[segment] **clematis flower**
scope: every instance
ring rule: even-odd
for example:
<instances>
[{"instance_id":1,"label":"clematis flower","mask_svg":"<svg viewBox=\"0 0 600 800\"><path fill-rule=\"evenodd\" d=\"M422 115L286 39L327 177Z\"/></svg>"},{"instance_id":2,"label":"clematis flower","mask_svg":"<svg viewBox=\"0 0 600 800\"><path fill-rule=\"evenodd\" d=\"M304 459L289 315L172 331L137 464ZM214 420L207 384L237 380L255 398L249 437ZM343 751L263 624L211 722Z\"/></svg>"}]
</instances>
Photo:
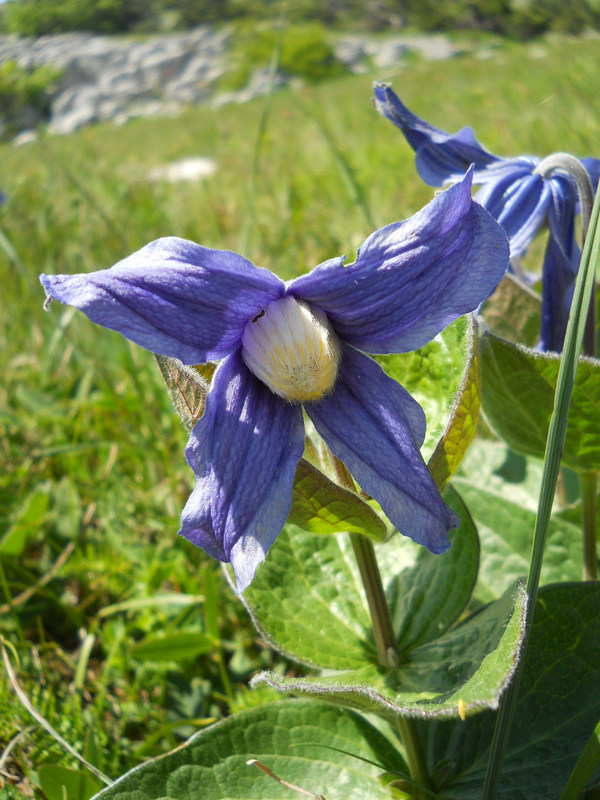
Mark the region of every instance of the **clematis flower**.
<instances>
[{"instance_id":1,"label":"clematis flower","mask_svg":"<svg viewBox=\"0 0 600 800\"><path fill-rule=\"evenodd\" d=\"M504 228L509 238L512 258L523 256L537 232L546 221L550 229L542 271L542 316L540 345L542 349L561 351L580 257L575 235L575 219L578 208L577 191L573 180L565 174L553 173L548 179L535 172L542 159L532 156L502 158L491 153L479 144L471 128L465 127L453 135L437 129L408 110L388 85L379 82L375 86L375 105L378 111L400 129L416 154L416 167L421 178L430 185L439 186L459 180L472 163L475 168L473 183L482 187L475 195L475 200L485 207ZM596 187L600 171L600 160L585 157L581 161Z\"/></svg>"},{"instance_id":2,"label":"clematis flower","mask_svg":"<svg viewBox=\"0 0 600 800\"><path fill-rule=\"evenodd\" d=\"M508 245L501 227L471 197L471 173L411 218L382 228L366 239L354 263L345 267L343 257L334 258L286 284L266 269L256 267L239 254L214 250L177 238L158 239L107 270L87 274L40 276L48 296L83 310L92 321L115 330L147 349L190 365L221 359L207 396L205 412L191 433L185 455L196 476L196 485L182 513L181 534L215 558L233 565L239 591L245 590L286 521L290 509L294 474L304 448L303 408L332 452L345 463L361 487L376 499L397 530L438 554L449 547L447 532L458 524L455 516L439 495L419 451L425 435L425 415L415 400L365 353L399 353L421 347L459 316L472 310L493 291L508 266Z\"/></svg>"}]
</instances>

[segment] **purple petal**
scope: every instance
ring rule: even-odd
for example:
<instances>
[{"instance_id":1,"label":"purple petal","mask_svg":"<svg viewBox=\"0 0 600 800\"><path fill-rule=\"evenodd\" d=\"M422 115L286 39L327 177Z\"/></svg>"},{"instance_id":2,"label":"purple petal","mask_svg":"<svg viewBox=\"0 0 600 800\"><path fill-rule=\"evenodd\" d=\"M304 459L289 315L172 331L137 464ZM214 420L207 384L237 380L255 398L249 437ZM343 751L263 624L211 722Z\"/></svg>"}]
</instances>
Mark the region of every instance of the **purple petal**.
<instances>
[{"instance_id":1,"label":"purple petal","mask_svg":"<svg viewBox=\"0 0 600 800\"><path fill-rule=\"evenodd\" d=\"M516 257L523 255L546 217L552 196L548 181L533 172L536 163L523 161L518 167L515 160L512 171L506 172L498 178L490 171L487 181L476 194L474 199L482 205L503 227L509 238L511 249L511 256Z\"/></svg>"},{"instance_id":2,"label":"purple petal","mask_svg":"<svg viewBox=\"0 0 600 800\"><path fill-rule=\"evenodd\" d=\"M357 262L347 267L342 266L342 259L333 259L318 266L310 273L291 282L287 292L325 311L339 337L365 352L380 353L404 352L420 348L459 316L475 309L494 289L508 267L508 244L505 233L489 214L471 199L471 174L467 173L463 180L439 195L417 214L404 222L390 225L372 234L360 248Z\"/></svg>"},{"instance_id":3,"label":"purple petal","mask_svg":"<svg viewBox=\"0 0 600 800\"><path fill-rule=\"evenodd\" d=\"M424 429L424 415L421 408L402 386L388 377L373 360L345 345L337 385L330 396L314 404L306 404L305 409L320 434L334 454L344 462L362 488L377 500L392 523L403 534L436 553L444 552L450 545L446 532L459 524L456 516L443 501L430 476L419 450Z\"/></svg>"},{"instance_id":4,"label":"purple petal","mask_svg":"<svg viewBox=\"0 0 600 800\"><path fill-rule=\"evenodd\" d=\"M482 169L500 159L483 148L476 139L471 128L466 127L451 135L432 126L408 110L388 85L379 82L375 87L375 108L402 131L407 141L416 153L416 164L419 174L425 183L434 186L442 186L445 182L459 178L464 174L472 163L477 169Z\"/></svg>"},{"instance_id":5,"label":"purple petal","mask_svg":"<svg viewBox=\"0 0 600 800\"><path fill-rule=\"evenodd\" d=\"M107 270L75 275L42 275L40 279L49 296L84 311L91 320L109 329L117 330L129 339L153 352L180 359L184 364L194 364L224 357L238 346L246 323L271 301L283 296L284 284L267 270L257 268L241 256L228 251L212 250L182 239L170 237L154 241Z\"/></svg>"},{"instance_id":6,"label":"purple petal","mask_svg":"<svg viewBox=\"0 0 600 800\"><path fill-rule=\"evenodd\" d=\"M565 335L574 287L575 277L573 270L573 265L560 242L550 235L548 240L544 257L542 276L542 312L540 342L540 348L544 351L562 352Z\"/></svg>"},{"instance_id":7,"label":"purple petal","mask_svg":"<svg viewBox=\"0 0 600 800\"><path fill-rule=\"evenodd\" d=\"M294 473L304 447L304 430L301 407L285 403L252 375L244 363L238 351L222 362L215 374L204 414L191 433L185 455L196 476L196 485L183 511L180 533L215 558L232 563L240 593L250 584L259 563L263 561L269 548L285 524L291 505Z\"/></svg>"},{"instance_id":8,"label":"purple petal","mask_svg":"<svg viewBox=\"0 0 600 800\"><path fill-rule=\"evenodd\" d=\"M551 189L552 199L548 216L550 230L542 270L542 314L540 346L544 351L562 352L564 340L576 277L580 261L580 253L575 234L576 190L568 179L562 176L553 176L548 183Z\"/></svg>"}]
</instances>

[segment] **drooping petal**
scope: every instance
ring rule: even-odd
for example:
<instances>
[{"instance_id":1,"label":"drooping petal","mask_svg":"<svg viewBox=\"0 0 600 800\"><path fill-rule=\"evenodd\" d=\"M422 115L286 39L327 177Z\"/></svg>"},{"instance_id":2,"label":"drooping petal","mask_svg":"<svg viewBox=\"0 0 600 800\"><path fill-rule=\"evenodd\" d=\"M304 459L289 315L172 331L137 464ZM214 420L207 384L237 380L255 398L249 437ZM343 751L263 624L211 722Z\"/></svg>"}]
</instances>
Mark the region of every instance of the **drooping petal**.
<instances>
[{"instance_id":1,"label":"drooping petal","mask_svg":"<svg viewBox=\"0 0 600 800\"><path fill-rule=\"evenodd\" d=\"M571 270L572 264L560 242L550 235L547 242L542 271L542 312L540 342L540 348L544 351L562 352L568 318L574 287L575 276Z\"/></svg>"},{"instance_id":2,"label":"drooping petal","mask_svg":"<svg viewBox=\"0 0 600 800\"><path fill-rule=\"evenodd\" d=\"M185 455L196 476L196 485L182 513L181 534L215 558L232 563L240 593L250 584L259 563L264 561L267 551L285 524L291 504L294 473L304 447L304 431L301 406L285 403L254 377L237 351L222 362L216 372L207 398L205 412L191 433Z\"/></svg>"},{"instance_id":3,"label":"drooping petal","mask_svg":"<svg viewBox=\"0 0 600 800\"><path fill-rule=\"evenodd\" d=\"M528 164L524 162L520 167L514 169L512 174L498 180L491 180L480 188L473 198L478 202L502 225L509 238L511 249L511 256L516 257L523 255L529 246L534 236L546 218L552 198L551 189L547 181L540 175L533 172L536 165L533 161Z\"/></svg>"},{"instance_id":4,"label":"drooping petal","mask_svg":"<svg viewBox=\"0 0 600 800\"><path fill-rule=\"evenodd\" d=\"M373 360L345 345L337 385L330 396L316 403L306 405L305 409L320 434L334 454L344 462L361 487L377 500L392 523L403 534L437 554L449 548L447 532L458 524L457 518L443 501L430 476L419 450L425 426L424 415L421 408L402 386L388 377Z\"/></svg>"},{"instance_id":5,"label":"drooping petal","mask_svg":"<svg viewBox=\"0 0 600 800\"><path fill-rule=\"evenodd\" d=\"M355 263L345 268L342 259L333 259L318 266L312 272L293 281L288 286L288 292L325 311L339 337L363 351L374 353L396 353L417 349L429 341L456 318L475 309L497 286L508 266L509 250L505 233L489 214L471 200L471 174L467 173L464 179L436 197L422 210L406 221L390 225L372 234L361 247Z\"/></svg>"},{"instance_id":6,"label":"drooping petal","mask_svg":"<svg viewBox=\"0 0 600 800\"><path fill-rule=\"evenodd\" d=\"M424 182L433 186L442 186L445 182L460 178L473 163L478 170L501 160L480 145L471 128L465 127L453 135L436 128L410 112L388 85L381 83L375 83L375 108L402 131L407 141L416 153L416 165L418 173Z\"/></svg>"},{"instance_id":7,"label":"drooping petal","mask_svg":"<svg viewBox=\"0 0 600 800\"><path fill-rule=\"evenodd\" d=\"M271 301L284 295L284 284L267 270L258 268L241 256L228 251L212 250L183 239L169 237L154 241L108 269L86 274L64 275L42 275L40 279L49 296L84 311L91 320L103 326L120 332L129 339L153 352L180 359L184 364L194 364L224 357L238 346L246 323Z\"/></svg>"},{"instance_id":8,"label":"drooping petal","mask_svg":"<svg viewBox=\"0 0 600 800\"><path fill-rule=\"evenodd\" d=\"M540 345L542 350L559 352L563 349L565 333L574 289L574 285L580 261L580 252L575 233L576 189L566 177L555 175L548 182L551 191L552 201L549 208L548 217L550 230L542 270L542 315Z\"/></svg>"}]
</instances>

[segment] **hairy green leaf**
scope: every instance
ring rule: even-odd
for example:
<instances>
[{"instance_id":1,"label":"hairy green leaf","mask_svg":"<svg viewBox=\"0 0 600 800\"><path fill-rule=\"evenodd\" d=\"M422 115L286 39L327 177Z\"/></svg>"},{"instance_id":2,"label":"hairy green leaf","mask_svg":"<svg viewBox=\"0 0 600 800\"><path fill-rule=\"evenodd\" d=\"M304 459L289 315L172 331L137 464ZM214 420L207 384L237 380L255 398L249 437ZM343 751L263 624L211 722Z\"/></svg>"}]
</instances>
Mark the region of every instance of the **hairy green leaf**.
<instances>
[{"instance_id":1,"label":"hairy green leaf","mask_svg":"<svg viewBox=\"0 0 600 800\"><path fill-rule=\"evenodd\" d=\"M509 740L497 800L556 800L565 784L600 715L600 583L587 582L544 586L540 587L517 703L513 726ZM444 800L480 800L491 738L496 716L488 712L457 722L431 722L421 728L431 769L443 763L453 765L441 787L438 796Z\"/></svg>"},{"instance_id":2,"label":"hairy green leaf","mask_svg":"<svg viewBox=\"0 0 600 800\"><path fill-rule=\"evenodd\" d=\"M543 457L559 371L560 355L552 353L539 353L510 343L486 333L481 340L483 382L482 389L482 402L486 417L496 432L517 452ZM586 471L600 469L600 362L590 358L581 358L577 369L563 453L563 463L576 470Z\"/></svg>"},{"instance_id":3,"label":"hairy green leaf","mask_svg":"<svg viewBox=\"0 0 600 800\"><path fill-rule=\"evenodd\" d=\"M449 434L448 451L435 457L446 462L446 471L455 469L473 434L479 406L477 386L478 370L476 359L476 344L472 314L458 319L426 345L418 350L409 353L377 356L377 360L389 375L405 387L424 409L427 420L427 432L422 452L426 460L430 458L438 446L439 439ZM439 474L434 477L444 483L447 478L441 464L436 465ZM465 438L465 448L456 446L461 436Z\"/></svg>"},{"instance_id":4,"label":"hairy green leaf","mask_svg":"<svg viewBox=\"0 0 600 800\"><path fill-rule=\"evenodd\" d=\"M344 669L366 665L377 660L367 604L349 537L343 535L324 537L306 533L291 525L287 525L270 550L267 560L242 598L259 630L275 647L298 661L327 668ZM449 490L445 496L460 518L460 527L450 533L451 541L456 542L445 554L435 556L398 533L376 549L384 584L388 589L391 612L406 647L438 635L456 620L466 605L477 575L478 549L476 533L467 511L456 494ZM439 580L439 590L431 591L430 580Z\"/></svg>"},{"instance_id":5,"label":"hairy green leaf","mask_svg":"<svg viewBox=\"0 0 600 800\"><path fill-rule=\"evenodd\" d=\"M437 639L400 654L401 660L397 668L389 669L373 664L334 674L309 678L286 678L274 673L259 673L253 680L253 684L266 683L279 691L318 697L366 712L389 716L396 715L422 717L463 717L488 708L497 709L500 696L515 669L523 634L526 609L526 597L523 586L511 587L501 599L489 605Z\"/></svg>"},{"instance_id":6,"label":"hairy green leaf","mask_svg":"<svg viewBox=\"0 0 600 800\"><path fill-rule=\"evenodd\" d=\"M289 800L295 793L246 762L256 758L281 779L317 795L325 795L328 800L383 800L390 795L378 778L383 773L407 774L403 761L384 736L358 715L322 703L290 700L266 705L236 714L193 736L184 746L135 768L106 789L95 795L93 800L196 800L201 796L203 800L265 800Z\"/></svg>"}]
</instances>

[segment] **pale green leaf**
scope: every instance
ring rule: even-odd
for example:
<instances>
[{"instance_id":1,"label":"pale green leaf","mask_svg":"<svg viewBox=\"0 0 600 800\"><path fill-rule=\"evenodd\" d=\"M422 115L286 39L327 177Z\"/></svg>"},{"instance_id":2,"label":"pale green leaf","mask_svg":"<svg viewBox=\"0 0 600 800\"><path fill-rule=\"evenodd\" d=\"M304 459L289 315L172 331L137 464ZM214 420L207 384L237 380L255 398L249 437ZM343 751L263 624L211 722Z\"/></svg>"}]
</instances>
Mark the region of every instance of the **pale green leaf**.
<instances>
[{"instance_id":1,"label":"pale green leaf","mask_svg":"<svg viewBox=\"0 0 600 800\"><path fill-rule=\"evenodd\" d=\"M253 680L253 684L266 683L282 692L317 697L365 712L375 713L386 716L455 717L473 714L487 708L496 709L502 692L514 671L523 635L526 609L526 595L521 585L509 589L501 599L487 606L436 640L414 648L401 659L397 668L389 669L373 664L347 671L309 678L286 678L274 673L259 673Z\"/></svg>"},{"instance_id":2,"label":"pale green leaf","mask_svg":"<svg viewBox=\"0 0 600 800\"><path fill-rule=\"evenodd\" d=\"M94 796L93 800L198 800L289 800L295 796L293 792L246 762L257 758L280 778L328 800L386 800L390 795L380 780L382 773L406 774L406 768L401 758L384 736L358 715L322 703L290 700L266 705L236 714L193 736L184 746L135 768L106 789Z\"/></svg>"},{"instance_id":3,"label":"pale green leaf","mask_svg":"<svg viewBox=\"0 0 600 800\"><path fill-rule=\"evenodd\" d=\"M293 504L288 518L288 522L313 533L328 534L346 531L366 534L377 541L384 541L388 534L387 526L379 516L358 496L334 483L315 467L305 460L301 459L295 473L293 489Z\"/></svg>"}]
</instances>

